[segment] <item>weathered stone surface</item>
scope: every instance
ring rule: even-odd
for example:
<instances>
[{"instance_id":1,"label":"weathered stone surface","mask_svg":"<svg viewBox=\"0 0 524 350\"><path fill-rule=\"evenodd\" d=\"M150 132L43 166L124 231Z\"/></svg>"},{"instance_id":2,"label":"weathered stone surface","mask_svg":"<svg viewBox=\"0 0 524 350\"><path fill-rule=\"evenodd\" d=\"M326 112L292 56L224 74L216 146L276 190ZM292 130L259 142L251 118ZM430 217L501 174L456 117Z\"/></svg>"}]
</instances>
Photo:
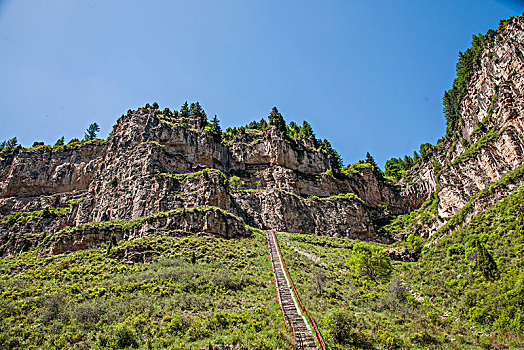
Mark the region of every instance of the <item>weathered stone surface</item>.
<instances>
[{"instance_id":1,"label":"weathered stone surface","mask_svg":"<svg viewBox=\"0 0 524 350\"><path fill-rule=\"evenodd\" d=\"M238 214L244 218L248 224L265 229L270 229L282 231L308 233L323 235L341 236L364 240L388 241L387 239L376 234L368 211L364 203L357 198L332 197L328 199L320 199L316 198L306 199L282 190L263 190L255 192L238 192L234 194L235 204L238 209Z\"/></svg>"},{"instance_id":2,"label":"weathered stone surface","mask_svg":"<svg viewBox=\"0 0 524 350\"><path fill-rule=\"evenodd\" d=\"M446 140L437 146L432 155L415 166L404 180L406 195L411 195L418 206L436 190L439 198L438 212L439 218L448 218L454 215L476 194L492 183L498 180L505 174L521 166L524 160L524 54L524 19L521 15L498 30L496 42L487 45L483 52L479 65L468 87L467 94L461 103L461 133L457 138ZM439 187L433 169L435 160L443 165L439 180ZM437 218L435 224L430 231L433 233L445 224L445 220ZM475 210L471 215L479 214Z\"/></svg>"},{"instance_id":3,"label":"weathered stone surface","mask_svg":"<svg viewBox=\"0 0 524 350\"><path fill-rule=\"evenodd\" d=\"M48 206L63 205L76 196L86 191L95 174L105 150L105 143L94 141L74 149L68 148L57 150L51 150L48 146L29 151L20 152L15 157L0 161L0 215L6 215L13 211L27 211L38 210Z\"/></svg>"},{"instance_id":4,"label":"weathered stone surface","mask_svg":"<svg viewBox=\"0 0 524 350\"><path fill-rule=\"evenodd\" d=\"M103 243L108 243L114 233L116 241L135 239L153 234L176 235L201 234L208 234L228 238L246 237L252 234L246 227L243 220L217 208L206 208L204 209L180 210L163 213L128 222L119 220L83 225L57 232L51 240L40 247L39 254L44 255L53 255L71 252L97 246Z\"/></svg>"}]
</instances>

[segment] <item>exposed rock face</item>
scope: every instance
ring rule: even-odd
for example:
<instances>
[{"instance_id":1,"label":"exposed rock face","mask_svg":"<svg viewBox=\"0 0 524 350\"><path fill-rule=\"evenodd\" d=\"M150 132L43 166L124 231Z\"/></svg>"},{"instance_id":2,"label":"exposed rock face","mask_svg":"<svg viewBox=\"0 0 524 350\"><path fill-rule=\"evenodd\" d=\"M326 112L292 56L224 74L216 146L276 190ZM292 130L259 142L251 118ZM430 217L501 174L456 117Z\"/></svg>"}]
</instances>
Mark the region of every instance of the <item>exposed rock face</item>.
<instances>
[{"instance_id":1,"label":"exposed rock face","mask_svg":"<svg viewBox=\"0 0 524 350\"><path fill-rule=\"evenodd\" d=\"M292 232L310 233L324 235L344 236L357 239L387 241L387 239L376 235L369 213L363 202L355 197L353 198L305 199L291 193L277 190L265 190L257 192L240 192L235 194L235 202L238 206L239 214L243 216L247 223L261 228Z\"/></svg>"},{"instance_id":2,"label":"exposed rock face","mask_svg":"<svg viewBox=\"0 0 524 350\"><path fill-rule=\"evenodd\" d=\"M60 148L53 150L48 147L39 148L32 151L22 152L13 158L0 161L0 215L6 215L13 211L34 211L50 206L64 206L70 199L75 198L78 194L86 191L98 168L105 151L105 142L100 142L96 140L77 148Z\"/></svg>"},{"instance_id":3,"label":"exposed rock face","mask_svg":"<svg viewBox=\"0 0 524 350\"><path fill-rule=\"evenodd\" d=\"M108 242L114 233L116 241L129 240L154 234L172 235L205 233L226 238L246 237L251 234L242 220L217 208L208 208L199 210L182 210L172 211L127 222L117 221L110 221L101 223L84 225L58 231L49 243L44 242L38 251L43 255L49 254L53 255L85 249Z\"/></svg>"},{"instance_id":4,"label":"exposed rock face","mask_svg":"<svg viewBox=\"0 0 524 350\"><path fill-rule=\"evenodd\" d=\"M0 167L0 210L4 216L13 211L32 211L51 206L64 207L72 198L82 198L73 214L46 224L35 224L29 232L27 227L13 227L9 229L28 234L45 231L53 233L64 227L123 219L135 219L176 209L213 206L235 214L250 224L260 228L354 237L369 240L386 240L376 234L373 221L390 214L404 213L409 205L409 198L402 196L399 187L377 175L367 167L356 168L347 175L335 177L325 172L331 168L327 154L315 148L315 139L285 139L275 127L270 126L264 131L240 133L230 145L218 142L211 132L201 127L196 120L187 120L187 125L177 124L152 109L142 108L118 120L107 142L93 142L59 150L46 147L21 153L3 162ZM64 236L46 251L52 253L69 251L107 241L110 230L103 230L100 225L71 231L71 235ZM225 227L218 221L192 214L200 224L192 224L190 232L217 230L227 237L239 235L230 233L229 222ZM241 186L232 188L228 180L235 175L240 176ZM142 231L129 237L143 236ZM350 197L339 194L353 193Z\"/></svg>"},{"instance_id":5,"label":"exposed rock face","mask_svg":"<svg viewBox=\"0 0 524 350\"><path fill-rule=\"evenodd\" d=\"M521 166L524 160L524 121L523 117L524 97L524 17L517 17L497 30L495 42L486 44L477 69L468 86L467 93L460 106L461 122L460 134L446 140L437 146L431 156L418 163L402 182L406 187L406 193L412 196L418 206L436 190L439 198L438 215L442 218L448 218L456 214L475 195L492 183L497 181L505 174ZM442 164L442 171L438 177L438 187L434 169L435 162ZM436 232L446 221L436 218L438 224L434 226L430 233ZM473 211L473 215L479 212Z\"/></svg>"}]
</instances>

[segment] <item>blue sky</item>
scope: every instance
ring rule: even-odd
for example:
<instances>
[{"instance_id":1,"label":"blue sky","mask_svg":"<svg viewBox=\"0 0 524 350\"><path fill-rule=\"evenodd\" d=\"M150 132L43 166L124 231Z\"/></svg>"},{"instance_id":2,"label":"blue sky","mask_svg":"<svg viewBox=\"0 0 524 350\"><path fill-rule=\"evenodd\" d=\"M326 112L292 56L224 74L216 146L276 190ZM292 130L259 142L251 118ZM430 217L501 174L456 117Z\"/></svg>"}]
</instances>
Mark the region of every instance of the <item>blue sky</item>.
<instances>
[{"instance_id":1,"label":"blue sky","mask_svg":"<svg viewBox=\"0 0 524 350\"><path fill-rule=\"evenodd\" d=\"M209 116L218 115L223 128L242 125L268 115L276 105L287 121L309 120L319 138L328 138L347 164L363 158L368 150L382 167L388 158L411 154L423 142L435 143L445 132L441 100L444 91L452 85L458 53L470 46L471 35L498 27L499 20L524 12L523 1L367 1L210 0L172 1L88 0L0 1L0 141L15 136L26 147L39 140L52 144L59 138L81 138L89 123L96 122L101 126L100 136L106 137L119 116L129 110L157 100L161 107L179 108L184 101L200 101Z\"/></svg>"}]
</instances>

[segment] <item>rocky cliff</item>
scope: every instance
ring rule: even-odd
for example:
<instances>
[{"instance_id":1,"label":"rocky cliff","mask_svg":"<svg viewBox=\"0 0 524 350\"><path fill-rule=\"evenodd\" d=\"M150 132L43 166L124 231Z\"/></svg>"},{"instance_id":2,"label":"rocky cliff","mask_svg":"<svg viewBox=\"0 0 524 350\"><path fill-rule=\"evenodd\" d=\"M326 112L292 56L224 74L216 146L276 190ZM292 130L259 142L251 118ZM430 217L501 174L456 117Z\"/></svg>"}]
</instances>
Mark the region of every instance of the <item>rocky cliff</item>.
<instances>
[{"instance_id":1,"label":"rocky cliff","mask_svg":"<svg viewBox=\"0 0 524 350\"><path fill-rule=\"evenodd\" d=\"M405 186L405 194L411 196L419 207L432 193L436 193L438 200L437 212L430 225L425 228L425 234L431 235L446 224L448 220L466 206L473 197L512 171L521 167L524 160L524 131L523 127L524 87L524 17L518 17L503 21L496 31L490 30L483 38L483 45L475 64L475 68L459 107L460 119L457 123L458 127L438 144L432 152L418 163L400 183ZM480 205L472 214L477 214L486 208Z\"/></svg>"},{"instance_id":2,"label":"rocky cliff","mask_svg":"<svg viewBox=\"0 0 524 350\"><path fill-rule=\"evenodd\" d=\"M229 143L221 141L210 129L189 118L184 120L174 118L154 108L141 108L120 118L107 141L98 140L57 147L41 146L20 152L0 162L0 213L5 217L2 222L13 220L12 212L34 213L52 208L67 208L73 199L76 208L55 220L39 219L29 226L3 224L2 231L8 231L3 241L18 242L3 251L7 254L40 244L35 237L44 237L69 227L81 227L85 224L137 219L173 210L212 207L232 213L248 224L259 228L353 237L368 240L389 241L377 233L374 222L392 214L407 213L410 198L403 196L399 187L365 165L352 167L350 172L333 171L329 154L321 149L314 138L290 138L275 126L269 126L263 130L248 130L239 134ZM50 253L69 251L86 246L80 236L88 233L83 230L74 231L75 237L61 241L62 246L43 250ZM89 232L88 243L108 240L109 232ZM24 233L31 236L14 240L13 232ZM233 236L225 229L215 233L229 237ZM212 228L204 231L213 234Z\"/></svg>"}]
</instances>

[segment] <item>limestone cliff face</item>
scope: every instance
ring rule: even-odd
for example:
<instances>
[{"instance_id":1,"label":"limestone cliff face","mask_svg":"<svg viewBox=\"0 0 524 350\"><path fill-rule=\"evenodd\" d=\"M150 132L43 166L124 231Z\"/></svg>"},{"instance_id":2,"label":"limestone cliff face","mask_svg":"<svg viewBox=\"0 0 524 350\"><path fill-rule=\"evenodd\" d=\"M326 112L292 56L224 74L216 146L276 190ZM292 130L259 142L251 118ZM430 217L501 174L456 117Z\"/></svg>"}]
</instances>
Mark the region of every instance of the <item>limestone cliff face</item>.
<instances>
[{"instance_id":1,"label":"limestone cliff face","mask_svg":"<svg viewBox=\"0 0 524 350\"><path fill-rule=\"evenodd\" d=\"M516 17L497 29L494 42L485 45L477 68L467 88L467 93L460 106L461 121L459 133L439 144L431 155L417 164L403 181L406 193L412 196L419 206L433 192L437 192L439 200L437 224L433 227L432 232L444 225L446 219L457 213L475 195L492 183L498 181L505 174L521 166L524 160L524 121L523 117L524 103L524 17ZM437 177L434 170L436 162L442 164L442 172Z\"/></svg>"},{"instance_id":2,"label":"limestone cliff face","mask_svg":"<svg viewBox=\"0 0 524 350\"><path fill-rule=\"evenodd\" d=\"M108 223L117 220L131 220L184 208L212 207L237 215L242 221L259 228L353 237L368 240L387 241L377 233L373 222L390 214L405 213L410 199L402 194L399 187L379 176L366 167L357 167L349 173L335 177L326 172L331 168L327 153L315 148L315 140L287 139L274 127L270 126L264 131L247 131L238 135L230 145L218 141L214 135L193 119L182 122L167 118L154 109L142 108L119 119L107 141L90 142L59 148L43 147L19 153L0 164L0 212L4 217L14 211L29 212L51 207L67 207L72 199L77 199L74 212L55 219L33 219L31 227L22 225L0 225L0 231L11 233L4 237L15 237L12 233L20 233L18 240L9 239L3 243L4 254L11 254L38 245L41 240L58 232L72 232L56 241L53 247L47 246L42 252L54 254L80 249L106 241L116 229L83 228L63 231L67 227L79 227L91 223ZM244 229L234 229L235 234L230 234L232 222L220 229L214 229L221 221L202 217L195 211L191 229L177 228L195 233L199 230L228 237L235 236ZM232 184L234 175L238 184ZM141 237L142 233L129 236Z\"/></svg>"},{"instance_id":3,"label":"limestone cliff face","mask_svg":"<svg viewBox=\"0 0 524 350\"><path fill-rule=\"evenodd\" d=\"M95 140L77 148L73 147L69 148L61 147L54 149L43 147L33 150L21 152L14 157L0 161L0 215L6 215L13 211L30 211L39 210L46 207L53 207L64 206L70 199L75 198L78 194L86 191L96 172L104 155L105 149L105 142Z\"/></svg>"}]
</instances>

